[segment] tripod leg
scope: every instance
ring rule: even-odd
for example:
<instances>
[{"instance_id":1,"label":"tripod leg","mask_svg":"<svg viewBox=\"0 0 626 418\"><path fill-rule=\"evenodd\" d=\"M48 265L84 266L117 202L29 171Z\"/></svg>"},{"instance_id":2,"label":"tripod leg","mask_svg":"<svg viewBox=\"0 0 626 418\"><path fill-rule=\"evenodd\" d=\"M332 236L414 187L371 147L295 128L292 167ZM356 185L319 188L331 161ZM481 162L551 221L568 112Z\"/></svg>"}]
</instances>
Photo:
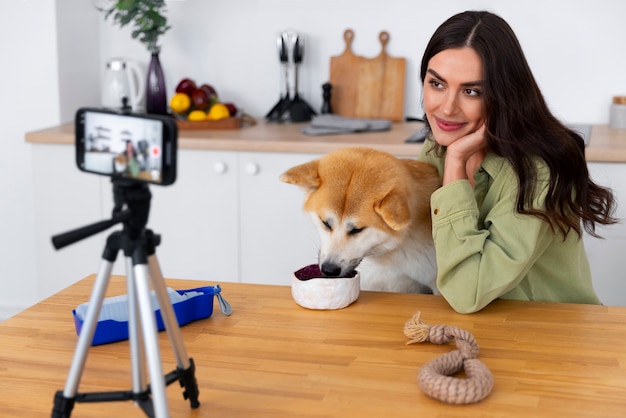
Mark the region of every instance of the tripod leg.
<instances>
[{"instance_id":1,"label":"tripod leg","mask_svg":"<svg viewBox=\"0 0 626 418\"><path fill-rule=\"evenodd\" d=\"M71 413L86 360L89 348L91 345L97 324L107 286L109 281L113 263L105 259L103 259L98 273L96 277L85 319L79 337L62 396L58 392L55 398L55 403L52 415L54 417L69 417Z\"/></svg>"},{"instance_id":2,"label":"tripod leg","mask_svg":"<svg viewBox=\"0 0 626 418\"><path fill-rule=\"evenodd\" d=\"M183 369L189 368L189 361L183 341L182 335L174 312L170 301L168 295L156 256L152 255L148 259L150 271L150 277L153 288L156 294L162 316L171 345L174 349L177 360L178 366Z\"/></svg>"},{"instance_id":3,"label":"tripod leg","mask_svg":"<svg viewBox=\"0 0 626 418\"><path fill-rule=\"evenodd\" d=\"M126 274L128 298L129 328L128 326L129 336L129 342L131 358L132 384L132 390L134 394L139 394L147 390L147 379L145 366L144 345L139 316L137 301L137 294L132 261L132 257L126 257Z\"/></svg>"},{"instance_id":4,"label":"tripod leg","mask_svg":"<svg viewBox=\"0 0 626 418\"><path fill-rule=\"evenodd\" d=\"M192 359L188 357L183 341L182 335L175 314L168 296L165 284L156 256L153 253L148 259L150 274L150 278L152 282L152 286L156 293L161 313L169 339L176 356L180 374L179 379L181 385L184 389L183 395L185 399L189 399L191 408L198 408L200 404L198 400L199 392L197 381L195 377L195 366Z\"/></svg>"},{"instance_id":5,"label":"tripod leg","mask_svg":"<svg viewBox=\"0 0 626 418\"><path fill-rule=\"evenodd\" d=\"M134 264L134 269L135 283L139 308L144 345L148 363L148 369L150 377L150 388L153 395L153 404L156 418L168 417L168 407L165 389L165 380L162 372L161 361L157 331L156 321L151 301L148 268L146 264Z\"/></svg>"}]
</instances>

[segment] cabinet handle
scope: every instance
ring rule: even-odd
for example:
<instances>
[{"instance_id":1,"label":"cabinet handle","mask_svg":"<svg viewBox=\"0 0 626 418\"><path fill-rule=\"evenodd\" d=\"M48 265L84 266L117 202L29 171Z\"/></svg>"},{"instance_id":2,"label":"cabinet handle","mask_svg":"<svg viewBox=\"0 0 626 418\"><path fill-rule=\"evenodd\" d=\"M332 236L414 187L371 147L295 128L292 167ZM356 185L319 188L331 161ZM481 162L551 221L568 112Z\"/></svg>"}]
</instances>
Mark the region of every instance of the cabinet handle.
<instances>
[{"instance_id":1,"label":"cabinet handle","mask_svg":"<svg viewBox=\"0 0 626 418\"><path fill-rule=\"evenodd\" d=\"M245 169L246 173L250 175L256 175L259 173L260 169L259 165L255 163L248 163L247 165L246 163Z\"/></svg>"},{"instance_id":2,"label":"cabinet handle","mask_svg":"<svg viewBox=\"0 0 626 418\"><path fill-rule=\"evenodd\" d=\"M215 173L218 174L224 174L227 170L227 166L224 162L220 161L219 161L215 163L213 168Z\"/></svg>"}]
</instances>

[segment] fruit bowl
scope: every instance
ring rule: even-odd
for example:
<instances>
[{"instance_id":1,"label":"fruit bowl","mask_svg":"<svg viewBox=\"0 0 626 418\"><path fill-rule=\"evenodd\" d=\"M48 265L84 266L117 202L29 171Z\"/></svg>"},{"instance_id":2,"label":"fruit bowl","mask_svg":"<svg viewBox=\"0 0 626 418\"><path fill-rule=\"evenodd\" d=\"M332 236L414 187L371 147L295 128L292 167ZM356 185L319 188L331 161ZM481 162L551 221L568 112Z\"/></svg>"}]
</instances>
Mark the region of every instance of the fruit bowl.
<instances>
[{"instance_id":1,"label":"fruit bowl","mask_svg":"<svg viewBox=\"0 0 626 418\"><path fill-rule=\"evenodd\" d=\"M304 308L322 310L332 310L345 308L357 300L360 292L360 276L358 272L354 272L348 277L324 277L317 265L309 265L293 273L291 284L292 296L295 302Z\"/></svg>"},{"instance_id":2,"label":"fruit bowl","mask_svg":"<svg viewBox=\"0 0 626 418\"><path fill-rule=\"evenodd\" d=\"M238 129L242 127L243 122L243 118L239 116L232 116L232 117L216 120L195 121L191 121L178 118L176 120L177 125L180 130L201 130L224 129Z\"/></svg>"},{"instance_id":3,"label":"fruit bowl","mask_svg":"<svg viewBox=\"0 0 626 418\"><path fill-rule=\"evenodd\" d=\"M237 129L242 127L243 117L237 106L231 102L224 103L220 99L216 91L211 85L203 84L198 87L193 79L185 78L178 83L174 95L170 98L169 107L171 114L175 117L179 130Z\"/></svg>"}]
</instances>

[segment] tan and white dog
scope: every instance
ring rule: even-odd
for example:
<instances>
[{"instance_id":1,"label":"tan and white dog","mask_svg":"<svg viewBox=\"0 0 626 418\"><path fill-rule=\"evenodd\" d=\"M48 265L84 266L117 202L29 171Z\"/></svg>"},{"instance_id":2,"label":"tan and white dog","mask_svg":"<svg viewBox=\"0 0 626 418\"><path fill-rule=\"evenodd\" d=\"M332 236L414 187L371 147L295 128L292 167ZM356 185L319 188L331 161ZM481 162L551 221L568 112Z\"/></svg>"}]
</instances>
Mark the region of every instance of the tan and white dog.
<instances>
[{"instance_id":1,"label":"tan and white dog","mask_svg":"<svg viewBox=\"0 0 626 418\"><path fill-rule=\"evenodd\" d=\"M358 268L361 278L361 288L365 290L423 293L437 293L436 282L436 261L431 229L430 195L441 185L437 170L431 165L413 160L397 158L387 153L367 148L345 148L333 152L319 159L291 168L280 176L281 181L299 186L306 191L304 210L309 213L320 234L319 268L328 277L341 277Z\"/></svg>"}]
</instances>

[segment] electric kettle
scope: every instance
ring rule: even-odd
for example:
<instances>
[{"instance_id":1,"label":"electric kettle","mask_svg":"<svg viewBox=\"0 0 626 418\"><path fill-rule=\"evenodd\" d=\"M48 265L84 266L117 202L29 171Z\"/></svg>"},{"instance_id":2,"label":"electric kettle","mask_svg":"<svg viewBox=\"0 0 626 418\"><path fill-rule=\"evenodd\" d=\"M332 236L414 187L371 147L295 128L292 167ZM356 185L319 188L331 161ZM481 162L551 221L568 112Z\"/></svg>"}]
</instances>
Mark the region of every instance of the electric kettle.
<instances>
[{"instance_id":1,"label":"electric kettle","mask_svg":"<svg viewBox=\"0 0 626 418\"><path fill-rule=\"evenodd\" d=\"M103 107L114 109L120 109L124 106L123 98L127 98L127 103L133 111L141 111L143 106L143 102L145 90L145 78L144 73L137 62L126 58L112 58L107 62L103 80L101 102Z\"/></svg>"}]
</instances>

